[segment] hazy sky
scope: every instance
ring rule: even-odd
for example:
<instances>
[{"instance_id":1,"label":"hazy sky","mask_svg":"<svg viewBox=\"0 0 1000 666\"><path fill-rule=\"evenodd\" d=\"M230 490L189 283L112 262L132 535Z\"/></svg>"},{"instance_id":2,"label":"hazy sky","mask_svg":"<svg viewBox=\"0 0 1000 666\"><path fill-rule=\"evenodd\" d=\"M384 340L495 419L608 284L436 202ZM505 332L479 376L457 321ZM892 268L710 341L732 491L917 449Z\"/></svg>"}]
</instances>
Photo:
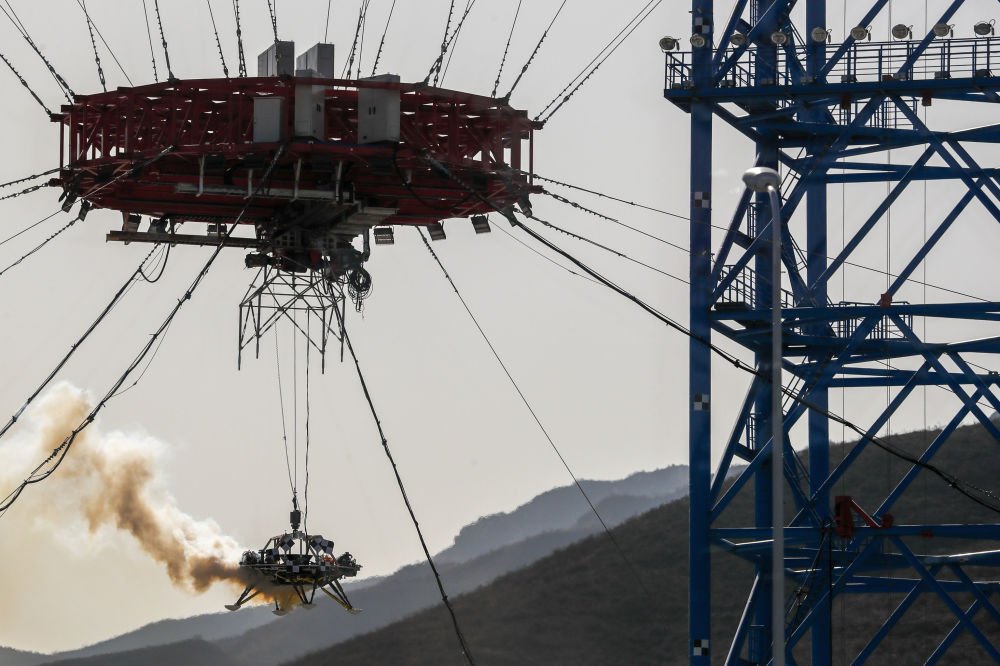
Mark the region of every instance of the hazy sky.
<instances>
[{"instance_id":1,"label":"hazy sky","mask_svg":"<svg viewBox=\"0 0 1000 666\"><path fill-rule=\"evenodd\" d=\"M578 477L613 478L686 461L686 341L619 297L538 257L498 230L478 237L466 221L446 222L447 240L434 245L474 312ZM447 547L460 527L486 514L509 509L569 478L413 230L400 229L393 247L377 247L369 264L375 287L362 315L349 314L350 330L410 497L434 552ZM188 515L217 522L224 533L252 548L286 526L289 503L272 338L236 371L237 305L254 273L243 268L243 251L226 251L177 320L141 384L112 402L99 419L100 431L161 443L165 488ZM535 167L540 174L685 215L687 211L688 116L662 100L663 62L656 42L663 34L688 34L687 3L667 1L536 136ZM227 588L196 596L173 588L166 575L126 536L107 530L94 537L33 518L54 497L40 483L0 523L0 546L44 549L46 556L19 563L26 584L4 594L16 615L0 623L0 644L49 651L89 643L160 618L217 610L233 596ZM330 355L325 376L313 375L310 527L355 554L367 574L384 574L422 557L352 369ZM0 280L0 320L4 333L0 414L12 413L133 270L149 246L106 244L103 235L121 224L117 212L97 211ZM137 286L60 377L100 396L173 306L211 249L177 247L161 283ZM570 0L511 103L532 113L547 104L645 2L600 3ZM78 93L100 91L84 17L74 0L11 1L35 40ZM5 137L0 182L57 166L59 131L9 73L3 70ZM517 1L492 0L475 5L459 38L445 86L484 94L491 91ZM448 0L399 0L379 68L411 81L423 79L440 46ZM996 300L997 284L953 266L990 261L989 240L999 232L977 203L931 259L925 280ZM173 72L180 78L222 76L205 2L172 0L160 2ZM533 201L535 212L685 278L687 254L539 196ZM88 8L134 84L153 81L141 0L90 0ZM555 235L551 238L679 320L687 320L687 285ZM754 161L753 146L717 124L715 222L724 225L740 192L739 174ZM921 236L923 209L919 196L893 214L894 251L887 254L884 230L861 255L872 268L898 271ZM277 3L279 35L302 51L323 38L326 2L284 0ZM524 2L500 89L506 91L558 4L558 0ZM686 247L688 230L682 221L552 188L634 226ZM59 104L58 88L6 19L1 19L0 47L52 108ZM58 208L56 190L1 203L3 238ZM746 378L720 366L714 410L716 451L728 434ZM241 2L244 42L250 72L273 37L264 0ZM843 219L849 235L884 195L883 185L842 194L831 189L831 220ZM339 72L353 40L358 2L335 2L330 27ZM896 432L947 419L953 409L931 388L926 415L918 404L892 421ZM884 286L884 276L853 268L844 280L844 298L873 303ZM279 332L290 447L294 442L291 335L287 326ZM64 214L0 248L4 266L68 220ZM369 72L390 1L372 1L362 59ZM237 70L231 2L212 1L230 71ZM946 185L931 185L927 190L929 220L940 219L958 195ZM951 114L956 126L990 123L993 109L971 112L937 103L928 114ZM956 17L956 35L996 10L996 3L981 0ZM896 2L894 20L924 26L924 3ZM847 416L863 421L873 410L870 396L853 396L845 402ZM111 57L100 51L109 86L128 85ZM839 2L829 4L834 39L848 31ZM929 337L982 335L930 325ZM166 71L152 14L155 53L161 78ZM297 430L301 485L304 436L300 413ZM955 298L931 288L928 302ZM918 303L925 293L914 287L905 296ZM66 575L51 576L54 561Z\"/></svg>"}]
</instances>

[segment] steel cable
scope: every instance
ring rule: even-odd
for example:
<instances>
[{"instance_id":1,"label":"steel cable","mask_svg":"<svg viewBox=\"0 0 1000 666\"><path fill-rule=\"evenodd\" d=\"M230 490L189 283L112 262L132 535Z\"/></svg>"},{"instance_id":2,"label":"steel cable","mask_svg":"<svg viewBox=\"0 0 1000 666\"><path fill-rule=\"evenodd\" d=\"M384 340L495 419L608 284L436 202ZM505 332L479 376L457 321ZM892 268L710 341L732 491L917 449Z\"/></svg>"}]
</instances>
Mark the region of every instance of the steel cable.
<instances>
[{"instance_id":1,"label":"steel cable","mask_svg":"<svg viewBox=\"0 0 1000 666\"><path fill-rule=\"evenodd\" d=\"M552 27L564 8L567 0L563 0L553 17L539 39L525 64L522 68L511 87L501 100L509 100L512 94L533 62L547 36L549 31Z\"/></svg>"},{"instance_id":2,"label":"steel cable","mask_svg":"<svg viewBox=\"0 0 1000 666\"><path fill-rule=\"evenodd\" d=\"M416 227L426 248L443 274L483 339L548 443L596 518L618 554L630 570L639 586L652 602L654 597L631 560L626 554L594 503L582 485L527 398L475 316L456 284L431 246L421 228Z\"/></svg>"},{"instance_id":3,"label":"steel cable","mask_svg":"<svg viewBox=\"0 0 1000 666\"><path fill-rule=\"evenodd\" d=\"M514 17L497 74L491 96L495 98L501 77L508 55L511 42L517 23L523 0L518 0L518 4L515 13Z\"/></svg>"},{"instance_id":4,"label":"steel cable","mask_svg":"<svg viewBox=\"0 0 1000 666\"><path fill-rule=\"evenodd\" d=\"M455 634L468 664L474 666L474 660L443 584L442 579L430 552L411 503L409 499L397 465L392 454L380 419L377 412L357 356L348 334L343 316L338 308L334 307L344 342L353 360L362 390L378 431L383 449L389 461L403 500L415 529L427 562L433 574L444 605L448 611Z\"/></svg>"},{"instance_id":5,"label":"steel cable","mask_svg":"<svg viewBox=\"0 0 1000 666\"><path fill-rule=\"evenodd\" d=\"M130 376L157 345L159 338L163 335L185 303L189 301L206 276L245 214L253 200L269 180L272 172L278 160L285 150L285 144L281 144L258 184L226 234L220 238L219 243L176 304L170 311L159 327L151 334L148 341L140 350L122 373L100 400L60 444L12 491L0 503L0 518L14 504L28 486L45 480L55 472L65 459L77 437L91 424L106 405L118 392Z\"/></svg>"}]
</instances>

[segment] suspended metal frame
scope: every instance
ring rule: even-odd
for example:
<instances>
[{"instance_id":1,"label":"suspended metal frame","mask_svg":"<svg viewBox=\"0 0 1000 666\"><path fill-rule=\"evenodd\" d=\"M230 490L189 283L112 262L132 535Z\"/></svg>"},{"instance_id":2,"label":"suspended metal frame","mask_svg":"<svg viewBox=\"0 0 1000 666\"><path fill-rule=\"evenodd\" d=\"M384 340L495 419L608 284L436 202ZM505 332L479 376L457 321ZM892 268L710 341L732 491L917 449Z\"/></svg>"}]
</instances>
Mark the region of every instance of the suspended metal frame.
<instances>
[{"instance_id":1,"label":"suspended metal frame","mask_svg":"<svg viewBox=\"0 0 1000 666\"><path fill-rule=\"evenodd\" d=\"M929 464L965 418L972 416L999 442L1000 432L980 404L1000 410L1000 376L975 369L968 356L1000 353L1000 336L964 342L922 341L913 317L987 322L1000 320L1000 302L939 302L917 305L900 302L898 293L975 200L1000 223L999 172L975 161L971 145L1000 142L1000 123L957 132L928 127L917 109L936 100L994 103L1000 101L1000 40L988 38L937 38L929 26L948 23L965 1L930 1L927 34L900 41L857 41L849 35L838 45L811 38L813 28L828 26L825 0L736 0L732 15L715 15L713 0L691 0L693 45L689 52L666 51L665 98L689 114L691 127L690 184L690 442L690 664L710 664L713 652L733 664L771 664L773 635L785 644L789 663L797 656L817 664L831 663L831 611L833 599L843 594L898 593L901 599L854 660L864 663L922 594L937 596L954 615L954 626L941 627L940 642L931 655L909 655L905 661L939 658L967 631L990 658L1000 662L1000 654L980 622L1000 622L1000 614L989 597L996 584L976 578L983 568L1000 566L1000 552L963 554L955 544L949 554L924 555L914 550L912 537L932 535L938 544L954 539L1000 540L1000 525L893 523L890 512L924 468L910 465L879 504L863 507L850 497L832 497L832 489L871 444L862 438L835 467L830 459L829 391L837 388L893 387L893 398L865 428L874 437L920 386L945 386L954 396L958 410L918 457ZM892 256L909 258L888 285L874 286L867 303L832 302L827 291L865 240L916 182L949 178L955 185L951 211L930 223L930 232L915 252L911 243L893 245ZM782 366L795 395L783 405L786 495L794 499L794 510L786 514L784 572L802 591L779 629L771 626L770 388L770 238L779 228L783 245ZM784 169L781 224L771 225L766 198L746 192L726 220L720 246L713 243L712 119L729 124L755 145L745 164ZM751 382L713 476L711 410L720 408L713 400L712 351L701 342L715 333L753 352L759 373ZM723 645L712 644L711 562L723 550L753 564L754 580L735 634ZM888 183L889 192L831 260L828 241L841 230L828 219L827 189L832 184ZM848 3L848 30L887 19L888 0ZM753 494L754 524L719 528L740 491ZM905 148L924 150L912 164L893 164L886 151ZM808 468L795 466L794 448L808 451ZM802 420L806 437L792 442L790 432ZM793 9L806 24L794 26L789 16ZM771 36L778 31L788 38L780 47ZM808 638L810 655L795 647ZM730 176L715 189L733 187ZM965 609L955 599L973 599ZM746 37L734 45L736 32Z\"/></svg>"}]
</instances>

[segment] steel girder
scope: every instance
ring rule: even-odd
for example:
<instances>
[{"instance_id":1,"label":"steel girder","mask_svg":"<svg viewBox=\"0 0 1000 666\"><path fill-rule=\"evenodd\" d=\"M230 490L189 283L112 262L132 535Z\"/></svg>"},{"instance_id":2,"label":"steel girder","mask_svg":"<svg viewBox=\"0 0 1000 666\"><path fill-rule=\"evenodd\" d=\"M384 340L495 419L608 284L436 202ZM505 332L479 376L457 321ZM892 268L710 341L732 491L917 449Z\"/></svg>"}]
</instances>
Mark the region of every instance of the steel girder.
<instances>
[{"instance_id":1,"label":"steel girder","mask_svg":"<svg viewBox=\"0 0 1000 666\"><path fill-rule=\"evenodd\" d=\"M1000 39L943 39L933 32L898 41L856 41L848 31L886 17L888 0L851 4L845 40L838 45L810 37L812 28L827 26L826 0L737 0L730 16L715 16L713 0L691 0L692 33L704 46L666 53L665 98L691 115L690 189L690 431L690 662L698 665L712 662L711 557L722 550L752 562L756 573L738 627L725 649L726 663L763 664L771 661L773 637L783 638L790 660L799 641L809 637L811 664L829 663L832 654L831 603L839 594L902 594L903 598L853 660L859 664L870 658L922 594L935 595L955 617L932 654L911 657L937 661L963 632L971 635L987 655L1000 662L1000 652L980 626L1000 620L991 598L999 583L975 579L985 567L1000 566L998 552L924 555L914 550L913 537L931 535L940 539L1000 539L1000 524L893 525L889 512L966 418L973 417L999 442L1000 432L986 411L1000 409L1000 376L969 361L969 355L1000 354L1000 336L931 342L918 335L913 318L976 322L1000 322L1000 303L968 300L912 304L897 299L900 290L973 206L1000 222L1000 169L978 163L969 147L1000 142L1000 124L957 130L930 127L917 110L938 100L999 103L1000 79L989 65L1000 60ZM830 493L895 413L922 386L941 386L954 396L957 410L880 501L857 514L839 514ZM833 303L827 291L894 206L913 195L915 183L953 180L957 196L945 215L934 221L919 248L893 248L894 257L908 252L904 266L864 302ZM716 116L755 143L755 164L783 169L781 224L769 224L766 202L748 193L741 197L716 247L712 237L712 119ZM769 367L781 362L791 394L784 402L785 479L794 510L786 515L785 576L796 582L800 593L787 608L785 627L770 627L770 508ZM753 353L758 372L751 380L713 478L711 471L711 409L720 407L712 398L711 350L700 341L714 332ZM862 426L866 433L837 466L830 465L829 389L894 388L882 412ZM827 187L831 184L887 183L887 192L835 256L830 256ZM771 288L782 288L783 358L769 357ZM718 527L738 493L754 491L753 525ZM769 245L774 232L782 234L784 285L769 285ZM931 1L929 25L948 23L965 0ZM893 163L886 152L906 148L917 155L907 163ZM792 430L803 419L804 440L791 441ZM808 451L808 467L795 456L795 449ZM786 37L784 45L771 38L778 31ZM963 608L955 597L973 599Z\"/></svg>"}]
</instances>

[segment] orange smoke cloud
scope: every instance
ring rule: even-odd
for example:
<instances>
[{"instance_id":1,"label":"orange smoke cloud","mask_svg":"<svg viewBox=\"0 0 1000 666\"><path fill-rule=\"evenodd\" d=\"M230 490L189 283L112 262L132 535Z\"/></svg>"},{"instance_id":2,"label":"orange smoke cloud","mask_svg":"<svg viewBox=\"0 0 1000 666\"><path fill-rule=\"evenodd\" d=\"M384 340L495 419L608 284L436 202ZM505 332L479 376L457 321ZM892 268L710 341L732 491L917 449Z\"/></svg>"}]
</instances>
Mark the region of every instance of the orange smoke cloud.
<instances>
[{"instance_id":1,"label":"orange smoke cloud","mask_svg":"<svg viewBox=\"0 0 1000 666\"><path fill-rule=\"evenodd\" d=\"M215 583L222 582L241 590L249 580L248 573L239 568L238 563L242 550L234 539L225 535L214 521L196 519L182 511L165 487L161 465L163 445L152 438L115 433L104 434L92 425L77 438L61 466L51 478L28 492L45 494L58 500L37 503L41 517L67 530L83 523L92 537L108 526L130 534L146 554L163 565L172 583L195 592L203 592ZM61 443L89 412L91 405L83 392L65 383L53 388L29 413L26 425L29 430L0 450L0 480L5 488L14 486L23 475ZM265 599L286 601L282 590L265 588L262 595Z\"/></svg>"}]
</instances>

